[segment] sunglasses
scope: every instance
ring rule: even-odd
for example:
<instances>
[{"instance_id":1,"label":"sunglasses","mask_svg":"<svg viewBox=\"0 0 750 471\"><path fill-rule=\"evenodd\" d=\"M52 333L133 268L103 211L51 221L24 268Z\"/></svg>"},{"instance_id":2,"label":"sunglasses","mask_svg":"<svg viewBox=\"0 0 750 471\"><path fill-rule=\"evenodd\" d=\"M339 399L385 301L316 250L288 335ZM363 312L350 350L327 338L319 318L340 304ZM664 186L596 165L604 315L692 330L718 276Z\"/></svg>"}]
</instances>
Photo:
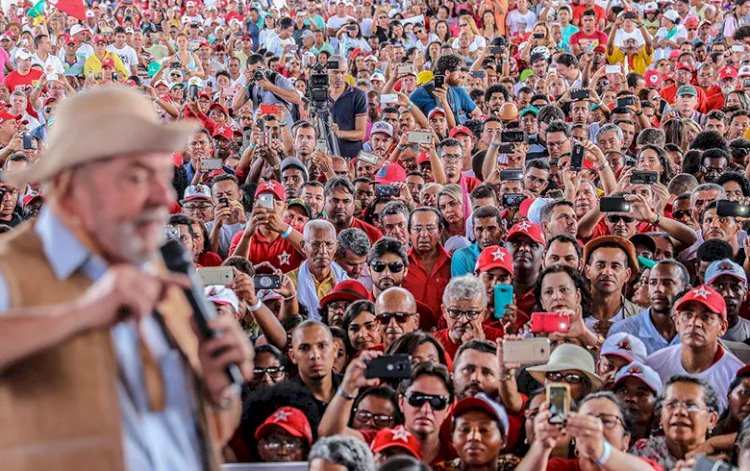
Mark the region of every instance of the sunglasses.
<instances>
[{"instance_id":1,"label":"sunglasses","mask_svg":"<svg viewBox=\"0 0 750 471\"><path fill-rule=\"evenodd\" d=\"M363 423L369 422L371 419L377 427L387 427L391 425L393 421L393 417L389 415L383 414L374 414L371 412L364 410L357 410L355 413L355 418Z\"/></svg>"},{"instance_id":2,"label":"sunglasses","mask_svg":"<svg viewBox=\"0 0 750 471\"><path fill-rule=\"evenodd\" d=\"M431 408L436 411L443 411L448 405L448 398L440 395L433 395L416 392L411 392L406 394L407 403L413 407L420 408L427 402L429 402Z\"/></svg>"},{"instance_id":3,"label":"sunglasses","mask_svg":"<svg viewBox=\"0 0 750 471\"><path fill-rule=\"evenodd\" d=\"M388 325L393 317L398 324L402 324L406 323L411 316L415 314L412 313L400 312L395 312L391 313L383 313L376 315L375 319L379 323L383 325Z\"/></svg>"},{"instance_id":4,"label":"sunglasses","mask_svg":"<svg viewBox=\"0 0 750 471\"><path fill-rule=\"evenodd\" d=\"M609 215L606 220L612 224L616 224L621 221L622 221L627 224L634 222L634 218L632 217L616 215Z\"/></svg>"},{"instance_id":5,"label":"sunglasses","mask_svg":"<svg viewBox=\"0 0 750 471\"><path fill-rule=\"evenodd\" d=\"M571 373L563 374L559 372L548 372L545 376L546 379L552 382L564 382L570 384L581 384L587 381L586 377L575 373Z\"/></svg>"},{"instance_id":6,"label":"sunglasses","mask_svg":"<svg viewBox=\"0 0 750 471\"><path fill-rule=\"evenodd\" d=\"M380 273L384 271L386 267L388 268L391 273L400 273L404 268L403 263L399 262L384 263L375 261L369 264L373 271Z\"/></svg>"},{"instance_id":7,"label":"sunglasses","mask_svg":"<svg viewBox=\"0 0 750 471\"><path fill-rule=\"evenodd\" d=\"M283 374L285 370L284 366L277 367L255 368L253 372L255 380L260 380L264 377L267 372L272 379L279 379Z\"/></svg>"}]
</instances>

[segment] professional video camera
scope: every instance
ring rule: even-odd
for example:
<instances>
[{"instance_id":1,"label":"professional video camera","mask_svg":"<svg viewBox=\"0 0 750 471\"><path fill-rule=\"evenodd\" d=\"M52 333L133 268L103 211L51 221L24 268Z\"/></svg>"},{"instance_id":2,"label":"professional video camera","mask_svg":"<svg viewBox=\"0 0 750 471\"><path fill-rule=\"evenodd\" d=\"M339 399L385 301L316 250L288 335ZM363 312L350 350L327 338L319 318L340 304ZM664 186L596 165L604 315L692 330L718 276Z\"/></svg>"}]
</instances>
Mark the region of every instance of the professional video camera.
<instances>
[{"instance_id":1,"label":"professional video camera","mask_svg":"<svg viewBox=\"0 0 750 471\"><path fill-rule=\"evenodd\" d=\"M328 89L329 87L329 77L326 69L339 69L339 61L333 60L325 64L318 64L311 66L313 72L308 79L307 86L307 99L311 121L316 129L318 134L318 138L317 147L325 149L326 151L335 155L340 155L338 141L331 131L331 126L332 118L328 107L329 101Z\"/></svg>"},{"instance_id":2,"label":"professional video camera","mask_svg":"<svg viewBox=\"0 0 750 471\"><path fill-rule=\"evenodd\" d=\"M311 67L314 72L309 76L307 87L308 95L308 99L312 108L315 110L324 110L327 108L328 96L329 78L326 69L334 62L338 68L338 64L331 60L328 65L322 64L317 64Z\"/></svg>"}]
</instances>

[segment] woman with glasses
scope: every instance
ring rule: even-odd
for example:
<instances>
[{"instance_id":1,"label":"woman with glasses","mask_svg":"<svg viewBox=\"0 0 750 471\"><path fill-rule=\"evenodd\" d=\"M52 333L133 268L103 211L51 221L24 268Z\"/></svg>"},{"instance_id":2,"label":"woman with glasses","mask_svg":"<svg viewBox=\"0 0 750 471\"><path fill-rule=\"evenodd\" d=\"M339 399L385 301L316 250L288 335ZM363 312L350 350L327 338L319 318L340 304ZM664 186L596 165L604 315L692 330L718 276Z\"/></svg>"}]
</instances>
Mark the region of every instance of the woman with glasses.
<instances>
[{"instance_id":1,"label":"woman with glasses","mask_svg":"<svg viewBox=\"0 0 750 471\"><path fill-rule=\"evenodd\" d=\"M523 433L519 438L514 451L515 456L523 457L527 454L531 444L535 441L534 428L534 421L546 399L546 392L544 388L538 388L529 393L528 399L524 405L523 413L524 417L524 424ZM567 458L575 456L574 443L569 437L564 436L559 438L556 444L550 453L550 457L556 457ZM571 404L572 410L575 410L575 404Z\"/></svg>"},{"instance_id":2,"label":"woman with glasses","mask_svg":"<svg viewBox=\"0 0 750 471\"><path fill-rule=\"evenodd\" d=\"M534 421L535 440L517 470L542 470L601 469L615 471L651 471L661 469L651 460L628 455L631 421L627 412L614 394L608 391L602 391L583 398L577 412L569 412L564 424L552 424L548 422L552 416L548 403L544 403ZM550 453L560 437L564 434L575 438L578 457L570 459L564 458L550 458Z\"/></svg>"},{"instance_id":3,"label":"woman with glasses","mask_svg":"<svg viewBox=\"0 0 750 471\"><path fill-rule=\"evenodd\" d=\"M382 334L374 313L375 311L374 304L368 300L361 300L353 303L348 306L344 315L342 328L346 331L347 337L346 347L350 355L360 351L372 349L378 345L382 344Z\"/></svg>"},{"instance_id":4,"label":"woman with glasses","mask_svg":"<svg viewBox=\"0 0 750 471\"><path fill-rule=\"evenodd\" d=\"M712 386L704 379L688 375L675 375L667 380L658 401L656 409L660 411L660 423L665 435L655 436L637 441L630 450L633 455L652 459L665 469L674 469L677 461L685 459L686 455L697 450L704 444L710 431L716 426L719 416L719 400Z\"/></svg>"},{"instance_id":5,"label":"woman with glasses","mask_svg":"<svg viewBox=\"0 0 750 471\"><path fill-rule=\"evenodd\" d=\"M253 377L249 384L251 390L255 390L281 383L287 379L287 375L286 366L287 360L283 353L277 348L271 345L262 345L255 348L255 355Z\"/></svg>"},{"instance_id":6,"label":"woman with glasses","mask_svg":"<svg viewBox=\"0 0 750 471\"><path fill-rule=\"evenodd\" d=\"M255 436L257 443L257 452L262 462L293 462L306 461L313 442L311 426L304 412L294 407L285 406L280 408L270 415L256 431Z\"/></svg>"},{"instance_id":7,"label":"woman with glasses","mask_svg":"<svg viewBox=\"0 0 750 471\"><path fill-rule=\"evenodd\" d=\"M469 14L466 13L459 16L458 20L459 34L468 34L469 50L471 53L484 48L487 46L487 39L481 33L477 27L473 17ZM453 49L457 49L459 46L459 41L457 37L453 41L451 45Z\"/></svg>"}]
</instances>

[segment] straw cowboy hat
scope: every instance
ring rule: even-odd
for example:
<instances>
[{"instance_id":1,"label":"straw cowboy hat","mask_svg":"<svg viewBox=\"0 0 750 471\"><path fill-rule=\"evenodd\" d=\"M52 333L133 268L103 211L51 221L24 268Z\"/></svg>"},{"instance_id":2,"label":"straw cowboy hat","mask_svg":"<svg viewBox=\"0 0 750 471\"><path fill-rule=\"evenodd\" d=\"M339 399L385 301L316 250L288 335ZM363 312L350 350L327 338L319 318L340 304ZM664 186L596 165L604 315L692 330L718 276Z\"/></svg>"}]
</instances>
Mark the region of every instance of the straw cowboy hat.
<instances>
[{"instance_id":1,"label":"straw cowboy hat","mask_svg":"<svg viewBox=\"0 0 750 471\"><path fill-rule=\"evenodd\" d=\"M527 369L533 378L543 385L545 381L545 374L548 372L558 372L566 370L577 370L587 377L592 386L592 390L597 390L601 388L604 382L601 379L595 372L595 364L592 355L585 349L576 345L570 344L562 344L553 351L547 364L533 367Z\"/></svg>"},{"instance_id":2,"label":"straw cowboy hat","mask_svg":"<svg viewBox=\"0 0 750 471\"><path fill-rule=\"evenodd\" d=\"M35 165L8 174L9 180L15 184L38 183L50 179L67 169L121 155L150 152L173 152L182 149L191 135L199 129L198 121L180 121L162 125L151 101L135 88L120 85L99 86L66 99L58 106L55 115L55 124L50 128L48 149Z\"/></svg>"}]
</instances>

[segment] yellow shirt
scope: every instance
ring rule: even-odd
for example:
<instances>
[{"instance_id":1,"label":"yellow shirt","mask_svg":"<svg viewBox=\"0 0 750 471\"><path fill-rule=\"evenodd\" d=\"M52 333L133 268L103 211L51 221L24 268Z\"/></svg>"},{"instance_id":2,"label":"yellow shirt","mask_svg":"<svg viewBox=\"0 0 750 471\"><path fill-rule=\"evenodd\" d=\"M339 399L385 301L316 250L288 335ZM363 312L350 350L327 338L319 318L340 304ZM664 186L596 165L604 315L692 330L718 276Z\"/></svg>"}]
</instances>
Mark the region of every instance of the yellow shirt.
<instances>
[{"instance_id":1,"label":"yellow shirt","mask_svg":"<svg viewBox=\"0 0 750 471\"><path fill-rule=\"evenodd\" d=\"M313 275L312 278L315 284L316 292L318 299L320 300L332 291L335 285L335 280L333 274L333 270L331 270L328 276L324 280L318 281ZM298 276L299 268L285 274L291 279L295 286L298 287Z\"/></svg>"},{"instance_id":2,"label":"yellow shirt","mask_svg":"<svg viewBox=\"0 0 750 471\"><path fill-rule=\"evenodd\" d=\"M651 54L646 54L646 47L641 47L632 59L632 65L628 63L629 70L643 75L653 59L653 49ZM619 48L615 46L612 54L607 57L609 64L625 63L627 59L623 51Z\"/></svg>"},{"instance_id":3,"label":"yellow shirt","mask_svg":"<svg viewBox=\"0 0 750 471\"><path fill-rule=\"evenodd\" d=\"M131 75L131 71L123 64L121 59L114 53L106 51L104 59L110 59L114 62L115 68L118 73L120 80L124 80ZM98 75L102 73L102 62L94 53L85 61L84 68L84 74L91 72Z\"/></svg>"}]
</instances>

